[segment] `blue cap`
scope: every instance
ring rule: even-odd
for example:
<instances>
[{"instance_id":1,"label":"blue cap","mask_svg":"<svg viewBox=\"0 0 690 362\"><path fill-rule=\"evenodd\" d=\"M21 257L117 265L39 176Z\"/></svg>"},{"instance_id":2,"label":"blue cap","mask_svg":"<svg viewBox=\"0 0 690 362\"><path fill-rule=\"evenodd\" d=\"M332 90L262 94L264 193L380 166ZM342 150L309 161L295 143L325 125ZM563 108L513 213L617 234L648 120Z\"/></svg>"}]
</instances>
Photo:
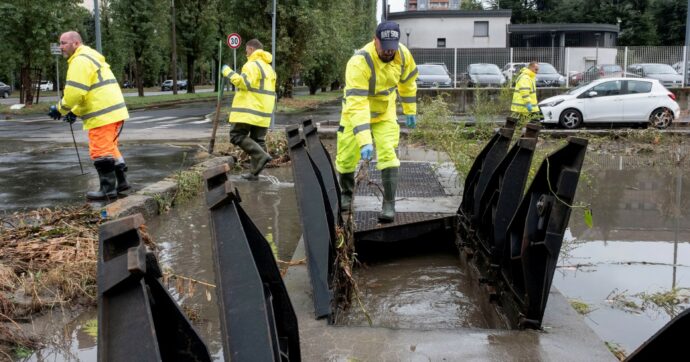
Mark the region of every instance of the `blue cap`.
<instances>
[{"instance_id":1,"label":"blue cap","mask_svg":"<svg viewBox=\"0 0 690 362\"><path fill-rule=\"evenodd\" d=\"M400 35L400 29L398 24L394 22L390 21L386 21L381 23L377 27L376 32L376 36L380 41L383 50L397 50L399 45Z\"/></svg>"}]
</instances>

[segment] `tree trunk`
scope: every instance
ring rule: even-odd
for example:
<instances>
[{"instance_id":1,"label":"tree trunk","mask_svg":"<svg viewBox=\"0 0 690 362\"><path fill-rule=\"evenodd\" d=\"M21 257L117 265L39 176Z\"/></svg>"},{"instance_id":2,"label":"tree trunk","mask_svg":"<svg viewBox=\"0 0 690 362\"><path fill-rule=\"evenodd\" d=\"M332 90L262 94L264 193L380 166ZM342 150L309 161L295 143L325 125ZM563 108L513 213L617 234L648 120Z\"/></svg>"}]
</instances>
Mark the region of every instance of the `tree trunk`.
<instances>
[{"instance_id":1,"label":"tree trunk","mask_svg":"<svg viewBox=\"0 0 690 362\"><path fill-rule=\"evenodd\" d=\"M340 88L340 84L339 80L334 80L331 84L331 91L339 90Z\"/></svg>"},{"instance_id":2,"label":"tree trunk","mask_svg":"<svg viewBox=\"0 0 690 362\"><path fill-rule=\"evenodd\" d=\"M194 70L195 57L193 56L188 55L187 58L187 93L195 93L194 84L195 71Z\"/></svg>"},{"instance_id":3,"label":"tree trunk","mask_svg":"<svg viewBox=\"0 0 690 362\"><path fill-rule=\"evenodd\" d=\"M327 92L328 88L327 85L322 85L321 87L321 91L323 92Z\"/></svg>"},{"instance_id":4,"label":"tree trunk","mask_svg":"<svg viewBox=\"0 0 690 362\"><path fill-rule=\"evenodd\" d=\"M318 88L317 84L315 84L311 83L313 84L309 84L309 93L310 95L314 95L318 89Z\"/></svg>"},{"instance_id":5,"label":"tree trunk","mask_svg":"<svg viewBox=\"0 0 690 362\"><path fill-rule=\"evenodd\" d=\"M287 98L293 98L293 78L291 77L289 78L288 78L284 84L284 92L282 93L282 97Z\"/></svg>"},{"instance_id":6,"label":"tree trunk","mask_svg":"<svg viewBox=\"0 0 690 362\"><path fill-rule=\"evenodd\" d=\"M141 78L143 71L143 62L141 61L141 57L137 57L135 60L135 77L137 86L138 96L140 97L144 97L144 91L143 82Z\"/></svg>"}]
</instances>

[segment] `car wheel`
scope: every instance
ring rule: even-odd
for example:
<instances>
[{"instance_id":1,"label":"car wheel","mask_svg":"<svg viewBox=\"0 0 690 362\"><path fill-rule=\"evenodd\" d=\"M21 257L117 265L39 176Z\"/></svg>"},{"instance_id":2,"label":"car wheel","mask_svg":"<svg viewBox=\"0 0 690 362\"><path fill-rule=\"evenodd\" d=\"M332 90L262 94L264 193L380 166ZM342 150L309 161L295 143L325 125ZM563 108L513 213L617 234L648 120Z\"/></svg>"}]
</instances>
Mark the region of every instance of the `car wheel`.
<instances>
[{"instance_id":1,"label":"car wheel","mask_svg":"<svg viewBox=\"0 0 690 362\"><path fill-rule=\"evenodd\" d=\"M649 121L651 125L658 129L664 129L668 127L671 123L673 118L673 113L669 109L665 108L660 108L655 110L654 110L650 116Z\"/></svg>"},{"instance_id":2,"label":"car wheel","mask_svg":"<svg viewBox=\"0 0 690 362\"><path fill-rule=\"evenodd\" d=\"M559 123L563 128L570 129L575 129L581 126L583 121L582 114L578 110L570 108L572 109L567 109L562 112L559 119Z\"/></svg>"},{"instance_id":3,"label":"car wheel","mask_svg":"<svg viewBox=\"0 0 690 362\"><path fill-rule=\"evenodd\" d=\"M2 98L8 98L9 96L9 92L5 91L4 93L3 91Z\"/></svg>"}]
</instances>

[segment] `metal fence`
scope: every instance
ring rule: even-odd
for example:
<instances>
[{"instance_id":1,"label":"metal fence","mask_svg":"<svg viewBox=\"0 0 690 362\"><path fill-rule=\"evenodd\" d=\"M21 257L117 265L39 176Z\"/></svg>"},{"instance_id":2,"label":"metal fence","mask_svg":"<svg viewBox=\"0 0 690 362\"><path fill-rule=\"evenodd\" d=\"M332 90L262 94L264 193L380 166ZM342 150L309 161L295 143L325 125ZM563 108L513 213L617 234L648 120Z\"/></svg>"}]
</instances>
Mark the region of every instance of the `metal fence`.
<instances>
[{"instance_id":1,"label":"metal fence","mask_svg":"<svg viewBox=\"0 0 690 362\"><path fill-rule=\"evenodd\" d=\"M684 75L683 63L687 62L685 47L681 46L633 46L612 48L566 47L496 48L416 48L410 49L417 64L432 63L443 63L447 68L456 87L466 86L468 82L468 65L478 63L484 63L495 64L506 79L513 75L513 70L508 65L514 63L526 63L534 60L551 64L565 79L565 86L572 86L581 82L583 77L587 80L591 80L584 75L588 70L592 73L601 73L607 76L626 76L631 77L646 76L634 65L651 63L670 65L679 75ZM606 67L611 70L605 72L591 68L598 65L603 66L616 65L620 67ZM671 86L684 86L688 83L685 78L681 84L672 84Z\"/></svg>"}]
</instances>

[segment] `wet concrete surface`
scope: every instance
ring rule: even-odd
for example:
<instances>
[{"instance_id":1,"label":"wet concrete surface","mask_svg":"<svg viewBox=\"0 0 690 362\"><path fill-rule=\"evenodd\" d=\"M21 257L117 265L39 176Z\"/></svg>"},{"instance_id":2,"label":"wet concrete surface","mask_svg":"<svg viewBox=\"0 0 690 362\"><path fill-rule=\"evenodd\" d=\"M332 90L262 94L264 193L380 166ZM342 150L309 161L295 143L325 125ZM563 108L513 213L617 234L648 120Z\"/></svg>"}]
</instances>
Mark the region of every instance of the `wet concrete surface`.
<instances>
[{"instance_id":1,"label":"wet concrete surface","mask_svg":"<svg viewBox=\"0 0 690 362\"><path fill-rule=\"evenodd\" d=\"M85 175L81 174L76 152L73 147L64 146L60 148L25 152L0 153L0 212L10 212L26 209L72 205L78 205L86 202L85 195L87 191L97 190L99 186L98 175L88 156L88 149L80 146L79 151ZM124 145L120 148L129 167L128 180L133 187L133 191L160 180L177 170L183 169L196 162L194 158L196 149L188 146L158 145Z\"/></svg>"}]
</instances>

